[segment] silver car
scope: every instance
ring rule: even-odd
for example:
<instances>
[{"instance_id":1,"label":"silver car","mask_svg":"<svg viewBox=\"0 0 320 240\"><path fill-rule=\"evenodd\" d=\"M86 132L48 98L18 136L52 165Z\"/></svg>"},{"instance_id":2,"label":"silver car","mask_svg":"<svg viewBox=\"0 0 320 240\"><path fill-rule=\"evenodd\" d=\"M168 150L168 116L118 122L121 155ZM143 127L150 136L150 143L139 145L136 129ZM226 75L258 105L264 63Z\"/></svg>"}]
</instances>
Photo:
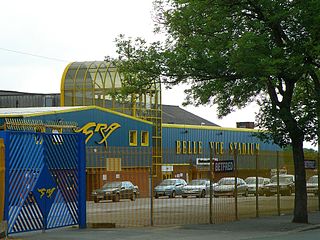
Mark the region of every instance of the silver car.
<instances>
[{"instance_id":1,"label":"silver car","mask_svg":"<svg viewBox=\"0 0 320 240\"><path fill-rule=\"evenodd\" d=\"M178 195L181 195L182 193L182 188L187 185L186 181L183 179L164 179L159 185L155 187L154 192L154 197L157 198L161 196L167 196L170 198L174 198Z\"/></svg>"},{"instance_id":2,"label":"silver car","mask_svg":"<svg viewBox=\"0 0 320 240\"><path fill-rule=\"evenodd\" d=\"M313 193L316 197L318 194L318 175L313 175L315 176L310 177L307 182L307 193Z\"/></svg>"},{"instance_id":3,"label":"silver car","mask_svg":"<svg viewBox=\"0 0 320 240\"><path fill-rule=\"evenodd\" d=\"M194 196L198 197L203 198L210 192L210 180L204 179L195 179L182 188L182 196L183 198L187 198L189 196Z\"/></svg>"},{"instance_id":4,"label":"silver car","mask_svg":"<svg viewBox=\"0 0 320 240\"><path fill-rule=\"evenodd\" d=\"M265 185L270 183L270 179L268 178L258 177L258 190L256 190L256 186L257 186L256 182L256 177L254 176L252 177L247 177L245 180L246 184L247 183L248 188L248 192L249 194L253 194L255 195L258 191L258 195L263 196L265 193Z\"/></svg>"},{"instance_id":5,"label":"silver car","mask_svg":"<svg viewBox=\"0 0 320 240\"><path fill-rule=\"evenodd\" d=\"M218 181L216 186L214 188L214 197L225 196L236 196L235 183L235 177L224 177ZM237 178L237 194L239 195L248 196L248 187L245 181L241 178Z\"/></svg>"}]
</instances>

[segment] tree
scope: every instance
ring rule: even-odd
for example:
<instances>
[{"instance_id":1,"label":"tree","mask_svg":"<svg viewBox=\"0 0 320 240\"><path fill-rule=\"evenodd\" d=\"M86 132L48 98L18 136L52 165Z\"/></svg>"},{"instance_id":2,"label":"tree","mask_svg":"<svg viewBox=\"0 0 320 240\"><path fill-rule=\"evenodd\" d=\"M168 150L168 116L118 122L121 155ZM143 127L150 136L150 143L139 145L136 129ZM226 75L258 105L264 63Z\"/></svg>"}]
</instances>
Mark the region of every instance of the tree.
<instances>
[{"instance_id":1,"label":"tree","mask_svg":"<svg viewBox=\"0 0 320 240\"><path fill-rule=\"evenodd\" d=\"M217 104L218 116L225 116L237 108L241 108L254 101L260 103L260 112L257 119L260 126L266 128L271 132L272 140L282 146L291 145L293 154L296 180L296 190L293 222L308 223L306 184L304 162L303 143L304 139L314 139L319 132L320 100L320 83L319 79L320 55L320 37L319 22L320 2L316 0L210 0L203 1L184 0L155 0L155 8L156 30L165 34L166 39L163 43L157 42L148 45L141 38L133 41L120 37L117 41L119 57L119 68L127 77L130 92L142 85L160 78L167 86L182 83L190 83L190 88L186 90L186 104Z\"/></svg>"}]
</instances>

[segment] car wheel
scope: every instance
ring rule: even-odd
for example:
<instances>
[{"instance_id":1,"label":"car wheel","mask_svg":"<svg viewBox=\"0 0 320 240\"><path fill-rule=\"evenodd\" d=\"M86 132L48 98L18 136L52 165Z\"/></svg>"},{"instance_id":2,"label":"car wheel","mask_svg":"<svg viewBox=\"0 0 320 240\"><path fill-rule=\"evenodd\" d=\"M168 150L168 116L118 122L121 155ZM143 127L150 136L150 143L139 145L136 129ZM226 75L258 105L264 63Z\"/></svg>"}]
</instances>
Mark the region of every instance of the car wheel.
<instances>
[{"instance_id":1,"label":"car wheel","mask_svg":"<svg viewBox=\"0 0 320 240\"><path fill-rule=\"evenodd\" d=\"M248 197L248 190L245 190L245 194L244 192L243 196Z\"/></svg>"},{"instance_id":2,"label":"car wheel","mask_svg":"<svg viewBox=\"0 0 320 240\"><path fill-rule=\"evenodd\" d=\"M290 187L287 192L287 196L291 196L292 194L292 189Z\"/></svg>"},{"instance_id":3,"label":"car wheel","mask_svg":"<svg viewBox=\"0 0 320 240\"><path fill-rule=\"evenodd\" d=\"M206 194L205 190L202 190L200 197L203 198L205 198Z\"/></svg>"},{"instance_id":4,"label":"car wheel","mask_svg":"<svg viewBox=\"0 0 320 240\"><path fill-rule=\"evenodd\" d=\"M159 196L156 192L154 196L157 200L159 197Z\"/></svg>"},{"instance_id":5,"label":"car wheel","mask_svg":"<svg viewBox=\"0 0 320 240\"><path fill-rule=\"evenodd\" d=\"M219 196L218 195L214 195L214 198L218 198Z\"/></svg>"},{"instance_id":6,"label":"car wheel","mask_svg":"<svg viewBox=\"0 0 320 240\"><path fill-rule=\"evenodd\" d=\"M183 195L182 198L187 198L187 196L185 195Z\"/></svg>"},{"instance_id":7,"label":"car wheel","mask_svg":"<svg viewBox=\"0 0 320 240\"><path fill-rule=\"evenodd\" d=\"M133 193L132 198L131 196L131 201L135 201L137 196L136 197L136 193Z\"/></svg>"},{"instance_id":8,"label":"car wheel","mask_svg":"<svg viewBox=\"0 0 320 240\"><path fill-rule=\"evenodd\" d=\"M94 198L93 201L94 199L94 203L98 203L99 202L98 198Z\"/></svg>"},{"instance_id":9,"label":"car wheel","mask_svg":"<svg viewBox=\"0 0 320 240\"><path fill-rule=\"evenodd\" d=\"M116 194L113 199L113 202L119 202L120 200L120 195L118 194Z\"/></svg>"},{"instance_id":10,"label":"car wheel","mask_svg":"<svg viewBox=\"0 0 320 240\"><path fill-rule=\"evenodd\" d=\"M168 197L175 198L176 194L176 192L174 191L172 191L171 195Z\"/></svg>"}]
</instances>

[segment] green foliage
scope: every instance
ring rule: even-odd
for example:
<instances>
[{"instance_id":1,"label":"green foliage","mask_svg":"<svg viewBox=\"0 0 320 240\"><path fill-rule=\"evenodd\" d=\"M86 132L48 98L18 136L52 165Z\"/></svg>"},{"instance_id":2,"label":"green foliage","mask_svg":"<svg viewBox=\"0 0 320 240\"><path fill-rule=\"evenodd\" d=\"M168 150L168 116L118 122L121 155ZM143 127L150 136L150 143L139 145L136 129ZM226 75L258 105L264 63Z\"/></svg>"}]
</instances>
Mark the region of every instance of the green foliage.
<instances>
[{"instance_id":1,"label":"green foliage","mask_svg":"<svg viewBox=\"0 0 320 240\"><path fill-rule=\"evenodd\" d=\"M280 0L275 1L265 0L227 0L196 1L186 0L156 0L154 4L155 8L156 31L165 35L165 41L148 44L142 39L131 40L121 36L116 40L120 62L118 64L126 79L127 92L136 92L151 86L150 82L160 81L168 86L183 83L188 83L190 88L186 90L186 100L184 104L217 104L218 116L222 117L237 109L245 106L249 103L255 101L259 103L261 110L257 117L257 122L261 128L269 130L272 134L272 140L284 147L291 142L295 131L302 135L304 140L316 140L319 109L316 103L320 101L320 96L316 89L316 83L320 84L319 79L320 51L319 38L320 34L319 23L320 2L313 0L302 1Z\"/></svg>"},{"instance_id":2,"label":"green foliage","mask_svg":"<svg viewBox=\"0 0 320 240\"><path fill-rule=\"evenodd\" d=\"M224 116L238 108L241 108L256 100L260 106L260 113L256 116L260 128L269 130L269 135L261 133L262 138L273 141L283 146L291 145L294 159L297 188L293 222L308 222L305 174L303 145L304 140L317 141L316 136L320 136L320 23L320 0L314 0L183 0L156 0L154 4L155 8L156 31L165 35L166 41L149 44L140 39L134 41L120 37L117 41L120 68L127 81L128 92L141 91L143 86L149 86L148 83L160 80L169 86L181 83L188 83L190 88L186 90L186 104L217 104L218 116Z\"/></svg>"}]
</instances>

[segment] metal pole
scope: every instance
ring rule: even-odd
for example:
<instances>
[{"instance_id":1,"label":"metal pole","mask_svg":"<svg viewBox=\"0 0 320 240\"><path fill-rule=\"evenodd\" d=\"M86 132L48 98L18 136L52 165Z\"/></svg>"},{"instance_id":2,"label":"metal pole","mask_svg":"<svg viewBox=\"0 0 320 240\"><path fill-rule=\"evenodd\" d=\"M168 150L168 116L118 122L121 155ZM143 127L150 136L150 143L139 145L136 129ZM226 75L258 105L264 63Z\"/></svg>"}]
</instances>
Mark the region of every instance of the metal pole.
<instances>
[{"instance_id":1,"label":"metal pole","mask_svg":"<svg viewBox=\"0 0 320 240\"><path fill-rule=\"evenodd\" d=\"M258 153L256 152L255 160L256 170L256 218L260 217L259 216L259 185L258 170Z\"/></svg>"},{"instance_id":2,"label":"metal pole","mask_svg":"<svg viewBox=\"0 0 320 240\"><path fill-rule=\"evenodd\" d=\"M280 210L280 193L279 178L279 153L277 150L277 167L276 165L277 169L277 174L276 172L277 176L277 209L278 215L279 217L281 213Z\"/></svg>"},{"instance_id":3,"label":"metal pole","mask_svg":"<svg viewBox=\"0 0 320 240\"><path fill-rule=\"evenodd\" d=\"M150 188L149 186L150 203L150 225L153 226L153 208L154 204L153 199L153 171L152 167L153 169L153 164L151 164L150 169L149 180L149 184Z\"/></svg>"},{"instance_id":4,"label":"metal pole","mask_svg":"<svg viewBox=\"0 0 320 240\"><path fill-rule=\"evenodd\" d=\"M235 197L234 195L235 199L235 219L238 220L239 220L238 215L238 192L237 185L238 171L237 156L237 152L235 151L237 151L235 148L234 158L235 174Z\"/></svg>"},{"instance_id":5,"label":"metal pole","mask_svg":"<svg viewBox=\"0 0 320 240\"><path fill-rule=\"evenodd\" d=\"M317 191L318 197L318 211L320 211L320 187L319 189L320 183L320 144L319 144L320 142L318 138L318 146L317 161L317 165L318 181L318 187ZM319 135L318 136L319 138Z\"/></svg>"},{"instance_id":6,"label":"metal pole","mask_svg":"<svg viewBox=\"0 0 320 240\"><path fill-rule=\"evenodd\" d=\"M212 207L213 203L212 205L213 197L213 186L212 188L213 180L213 170L212 166L213 156L212 157L213 153L212 154L213 149L211 147L210 149L210 192L209 209L209 223L212 224L213 224L212 213Z\"/></svg>"}]
</instances>

